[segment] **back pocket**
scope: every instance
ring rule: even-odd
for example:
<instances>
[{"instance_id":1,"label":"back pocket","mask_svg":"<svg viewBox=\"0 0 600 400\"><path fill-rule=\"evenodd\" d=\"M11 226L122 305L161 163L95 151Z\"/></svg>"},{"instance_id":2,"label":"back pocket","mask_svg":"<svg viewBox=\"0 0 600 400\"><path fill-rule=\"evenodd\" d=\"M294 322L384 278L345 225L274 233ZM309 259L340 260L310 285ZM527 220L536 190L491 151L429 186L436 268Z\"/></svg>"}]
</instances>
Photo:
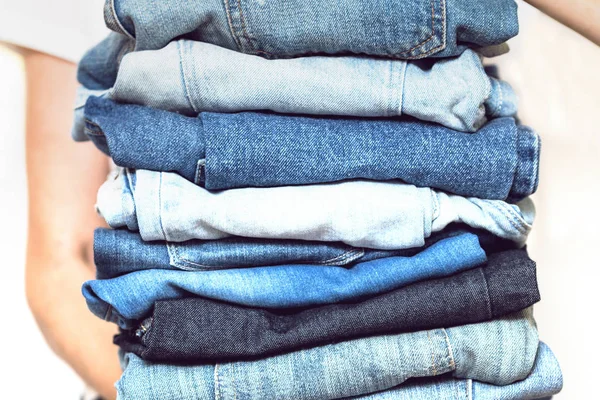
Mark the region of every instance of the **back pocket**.
<instances>
[{"instance_id":1,"label":"back pocket","mask_svg":"<svg viewBox=\"0 0 600 400\"><path fill-rule=\"evenodd\" d=\"M445 0L352 0L327 2L311 0L225 0L230 28L241 51L268 57L288 57L306 54L323 53L334 54L345 53L364 54L406 59L416 59L429 56L444 49L446 21Z\"/></svg>"}]
</instances>

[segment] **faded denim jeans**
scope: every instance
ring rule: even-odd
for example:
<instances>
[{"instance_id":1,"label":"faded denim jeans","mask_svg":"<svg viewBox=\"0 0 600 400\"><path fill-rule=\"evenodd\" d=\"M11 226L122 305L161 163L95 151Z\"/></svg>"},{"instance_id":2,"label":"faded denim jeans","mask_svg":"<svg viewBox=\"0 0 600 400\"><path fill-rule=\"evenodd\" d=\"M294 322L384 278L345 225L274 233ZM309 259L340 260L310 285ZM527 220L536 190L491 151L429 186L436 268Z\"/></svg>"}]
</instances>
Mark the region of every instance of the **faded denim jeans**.
<instances>
[{"instance_id":1,"label":"faded denim jeans","mask_svg":"<svg viewBox=\"0 0 600 400\"><path fill-rule=\"evenodd\" d=\"M351 399L370 400L430 400L434 399L455 400L549 400L549 397L559 393L563 384L562 373L557 360L548 346L544 343L540 342L533 370L525 379L508 385L500 386L469 379L456 379L445 377L414 380L391 390L365 396L355 397Z\"/></svg>"},{"instance_id":2,"label":"faded denim jeans","mask_svg":"<svg viewBox=\"0 0 600 400\"><path fill-rule=\"evenodd\" d=\"M492 120L474 134L466 134L438 125L414 120L314 117L248 112L230 114L205 112L194 118L138 105L122 105L106 99L90 97L85 107L86 133L99 148L111 156L117 165L130 168L179 173L187 179L212 190L246 187L263 187L325 183L358 178L381 181L396 179L419 186L436 188L460 195L502 200L519 200L535 192L537 187L540 146L539 136L530 129L516 124L514 119L506 117Z\"/></svg>"},{"instance_id":3,"label":"faded denim jeans","mask_svg":"<svg viewBox=\"0 0 600 400\"><path fill-rule=\"evenodd\" d=\"M124 373L117 385L119 399L140 399L180 400L191 399L254 400L270 399L287 400L324 400L363 395L396 387L410 378L429 377L450 373L453 378L470 379L497 385L507 385L526 378L533 369L539 344L537 332L530 308L518 313L489 322L450 328L358 339L253 361L227 363L212 365L179 366L149 363L132 354L126 355Z\"/></svg>"},{"instance_id":4,"label":"faded denim jeans","mask_svg":"<svg viewBox=\"0 0 600 400\"><path fill-rule=\"evenodd\" d=\"M202 112L235 112L253 110L269 110L282 113L320 115L335 115L369 117L388 117L408 115L424 120L438 123L456 130L474 132L489 118L515 115L516 109L516 97L510 86L506 83L487 76L478 55L469 49L456 59L443 59L434 63L412 62L360 57L310 57L280 60L267 60L261 57L239 53L206 43L181 40L169 44L161 50L130 53L123 58L114 86L106 92L95 91L80 87L76 104L73 137L77 140L87 140L84 130L84 106L89 95L100 95L118 102L138 104L194 116Z\"/></svg>"},{"instance_id":5,"label":"faded denim jeans","mask_svg":"<svg viewBox=\"0 0 600 400\"><path fill-rule=\"evenodd\" d=\"M528 198L517 204L511 204L501 201L462 197L398 182L350 181L329 184L267 188L248 188L211 192L173 173L146 171L121 170L119 174L105 182L98 192L97 209L112 228L124 227L139 232L144 240L162 240L178 242L194 239L211 240L234 236L275 239L293 239L319 241L340 241L352 246L380 249L398 249L423 246L425 238L454 222L461 222L474 228L484 229L499 237L524 244L533 222L534 212L533 203Z\"/></svg>"},{"instance_id":6,"label":"faded denim jeans","mask_svg":"<svg viewBox=\"0 0 600 400\"><path fill-rule=\"evenodd\" d=\"M411 257L391 257L358 263L350 268L304 264L300 264L202 271L189 271L156 269L133 272L111 279L99 279L85 282L82 290L90 310L99 317L116 323L125 329L135 325L135 321L144 318L150 312L156 301L199 296L249 306L272 308L292 308L335 303L376 295L416 282L445 276L481 265L487 261L486 254L480 245L477 236L467 233L442 240ZM98 274L107 275L101 269Z\"/></svg>"},{"instance_id":7,"label":"faded denim jeans","mask_svg":"<svg viewBox=\"0 0 600 400\"><path fill-rule=\"evenodd\" d=\"M362 54L402 59L414 59L428 57L448 57L458 55L469 47L477 48L503 43L518 33L517 6L513 0L372 0L368 2L353 0L332 3L302 0L272 0L268 1L212 0L195 1L181 0L146 1L142 0L106 0L104 13L107 26L116 33L87 53L80 64L78 79L89 89L107 89L113 86L119 58L128 51L161 49L177 37L209 43L241 52L271 58L283 58L313 54ZM109 61L104 57L110 55Z\"/></svg>"}]
</instances>

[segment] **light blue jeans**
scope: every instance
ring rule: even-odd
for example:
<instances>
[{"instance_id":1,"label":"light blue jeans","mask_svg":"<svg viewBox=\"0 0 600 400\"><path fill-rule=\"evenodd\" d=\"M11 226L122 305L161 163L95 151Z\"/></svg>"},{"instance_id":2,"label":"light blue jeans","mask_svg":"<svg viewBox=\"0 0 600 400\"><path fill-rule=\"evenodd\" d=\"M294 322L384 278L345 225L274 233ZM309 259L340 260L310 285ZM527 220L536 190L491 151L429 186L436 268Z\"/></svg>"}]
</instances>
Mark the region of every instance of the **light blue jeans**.
<instances>
[{"instance_id":1,"label":"light blue jeans","mask_svg":"<svg viewBox=\"0 0 600 400\"><path fill-rule=\"evenodd\" d=\"M261 57L243 54L206 43L181 40L169 44L161 50L130 53L122 59L114 87L107 91L94 91L80 86L76 103L73 137L77 140L88 140L83 130L83 108L89 95L101 95L118 102L138 104L194 116L206 111L219 112L234 112L252 110L270 110L281 113L373 117L392 117L406 114L423 120L435 122L457 130L473 132L485 123L486 119L514 115L516 111L516 97L509 84L488 77L484 71L479 56L470 49L457 58L440 60L430 66L423 63L360 57L312 57L278 60L267 60Z\"/></svg>"},{"instance_id":2,"label":"light blue jeans","mask_svg":"<svg viewBox=\"0 0 600 400\"><path fill-rule=\"evenodd\" d=\"M353 399L368 400L462 400L530 400L546 398L560 392L563 383L562 374L557 360L548 346L540 341L534 367L526 379L504 386L500 386L468 379L454 379L447 377L443 378L421 379L406 383L391 390L365 396L353 397Z\"/></svg>"},{"instance_id":3,"label":"light blue jeans","mask_svg":"<svg viewBox=\"0 0 600 400\"><path fill-rule=\"evenodd\" d=\"M252 400L274 399L281 400L323 400L363 395L396 387L410 378L435 376L450 373L453 378L471 379L497 385L507 385L526 378L532 371L538 348L538 336L531 310L527 310L490 322L395 335L377 336L308 349L255 361L226 363L213 365L179 366L147 363L131 353L124 357L125 370L117 385L118 399L147 399L174 400L197 399Z\"/></svg>"},{"instance_id":4,"label":"light blue jeans","mask_svg":"<svg viewBox=\"0 0 600 400\"><path fill-rule=\"evenodd\" d=\"M476 235L467 233L442 240L411 257L391 257L358 263L351 268L302 264L204 271L190 271L155 269L132 272L110 279L99 279L86 282L82 290L91 311L99 317L116 323L123 327L129 327L150 312L156 301L194 296L200 296L250 306L274 308L291 308L333 303L380 294L422 280L442 277L483 264L487 259ZM106 274L100 270L101 276Z\"/></svg>"},{"instance_id":5,"label":"light blue jeans","mask_svg":"<svg viewBox=\"0 0 600 400\"><path fill-rule=\"evenodd\" d=\"M463 197L392 181L382 182L357 180L328 184L263 188L246 188L212 192L200 187L176 174L143 170L121 170L119 175L109 179L98 192L97 209L112 228L125 227L139 232L144 240L163 240L179 242L191 239L211 240L231 236L278 239L291 239L325 241L340 241L356 247L383 249L398 249L423 246L425 238L454 222L462 222L472 227L484 229L500 237L524 244L534 218L533 203L527 198L516 205L502 201Z\"/></svg>"}]
</instances>

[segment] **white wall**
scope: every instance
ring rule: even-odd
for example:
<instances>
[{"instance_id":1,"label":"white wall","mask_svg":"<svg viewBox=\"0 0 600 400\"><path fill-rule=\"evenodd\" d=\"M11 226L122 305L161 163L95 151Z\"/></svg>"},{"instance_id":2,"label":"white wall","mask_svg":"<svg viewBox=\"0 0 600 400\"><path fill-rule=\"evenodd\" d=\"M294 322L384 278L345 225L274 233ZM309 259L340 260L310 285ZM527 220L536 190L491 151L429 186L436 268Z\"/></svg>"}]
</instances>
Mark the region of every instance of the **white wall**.
<instances>
[{"instance_id":1,"label":"white wall","mask_svg":"<svg viewBox=\"0 0 600 400\"><path fill-rule=\"evenodd\" d=\"M512 52L499 59L501 75L515 87L521 98L520 117L541 134L543 140L540 189L535 196L538 216L530 242L530 253L537 262L542 301L535 309L541 337L547 342L558 356L565 374L565 388L558 400L589 398L596 378L595 361L600 359L600 347L595 344L599 302L600 264L598 250L600 222L598 203L600 193L600 49L579 36L521 3L521 35L511 41ZM23 143L24 121L24 78L22 61L16 53L0 46L0 213L4 229L0 230L0 244L4 270L0 278L0 302L4 307L0 328L0 341L2 348L0 366L1 398L46 399L76 399L83 386L75 375L48 350L27 309L23 289L23 274L26 228L26 196Z\"/></svg>"}]
</instances>

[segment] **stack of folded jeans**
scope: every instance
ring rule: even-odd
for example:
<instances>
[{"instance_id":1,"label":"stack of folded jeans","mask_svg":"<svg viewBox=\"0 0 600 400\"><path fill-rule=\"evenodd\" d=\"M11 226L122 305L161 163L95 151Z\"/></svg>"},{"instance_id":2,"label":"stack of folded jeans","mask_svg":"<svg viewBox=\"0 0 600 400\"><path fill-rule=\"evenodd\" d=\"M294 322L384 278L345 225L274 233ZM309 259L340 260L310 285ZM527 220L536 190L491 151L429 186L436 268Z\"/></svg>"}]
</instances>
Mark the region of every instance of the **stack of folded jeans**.
<instances>
[{"instance_id":1,"label":"stack of folded jeans","mask_svg":"<svg viewBox=\"0 0 600 400\"><path fill-rule=\"evenodd\" d=\"M90 140L120 167L99 190L97 208L112 229L97 228L93 247L98 279L85 283L83 292L92 313L121 327L114 341L121 347L124 372L117 386L120 399L380 399L534 399L560 392L563 377L550 349L539 341L531 306L539 300L535 266L524 247L535 213L529 196L537 189L540 141L536 133L515 121L516 101L511 87L482 65L481 55L505 51L504 42L518 33L514 0L347 0L330 4L303 0L163 0L106 0L105 21L114 33L87 53L79 65L80 87L73 131L74 140Z\"/></svg>"}]
</instances>

